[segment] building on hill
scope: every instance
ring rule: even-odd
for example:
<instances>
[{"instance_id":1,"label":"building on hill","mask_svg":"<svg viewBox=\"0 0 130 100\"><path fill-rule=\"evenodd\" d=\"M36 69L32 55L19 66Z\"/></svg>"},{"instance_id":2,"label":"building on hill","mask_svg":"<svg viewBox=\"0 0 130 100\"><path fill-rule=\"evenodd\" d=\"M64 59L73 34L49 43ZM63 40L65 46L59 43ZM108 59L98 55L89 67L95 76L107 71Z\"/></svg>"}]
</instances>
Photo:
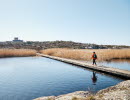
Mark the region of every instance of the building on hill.
<instances>
[{"instance_id":1,"label":"building on hill","mask_svg":"<svg viewBox=\"0 0 130 100\"><path fill-rule=\"evenodd\" d=\"M18 37L15 37L13 41L14 42L23 42L23 40L19 40Z\"/></svg>"}]
</instances>

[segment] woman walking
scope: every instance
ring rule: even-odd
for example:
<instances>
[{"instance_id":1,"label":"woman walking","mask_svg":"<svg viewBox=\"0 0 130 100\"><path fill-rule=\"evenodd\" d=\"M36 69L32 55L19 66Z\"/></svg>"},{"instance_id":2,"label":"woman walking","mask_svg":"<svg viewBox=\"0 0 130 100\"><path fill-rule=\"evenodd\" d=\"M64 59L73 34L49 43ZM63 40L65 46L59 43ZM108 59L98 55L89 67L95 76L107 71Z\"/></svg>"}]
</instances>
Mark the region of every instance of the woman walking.
<instances>
[{"instance_id":1,"label":"woman walking","mask_svg":"<svg viewBox=\"0 0 130 100\"><path fill-rule=\"evenodd\" d=\"M92 57L93 61L93 65L97 65L96 62L97 56L95 52L94 51Z\"/></svg>"}]
</instances>

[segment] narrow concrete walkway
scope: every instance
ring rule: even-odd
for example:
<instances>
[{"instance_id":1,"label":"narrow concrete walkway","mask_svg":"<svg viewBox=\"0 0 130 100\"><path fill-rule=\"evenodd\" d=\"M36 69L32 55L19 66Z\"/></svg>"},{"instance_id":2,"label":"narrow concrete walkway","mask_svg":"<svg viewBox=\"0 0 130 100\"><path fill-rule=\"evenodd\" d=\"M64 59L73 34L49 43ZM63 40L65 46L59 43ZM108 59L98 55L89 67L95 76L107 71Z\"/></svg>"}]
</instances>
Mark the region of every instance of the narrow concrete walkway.
<instances>
[{"instance_id":1,"label":"narrow concrete walkway","mask_svg":"<svg viewBox=\"0 0 130 100\"><path fill-rule=\"evenodd\" d=\"M82 67L89 69L91 69L97 71L106 73L112 75L124 78L129 79L130 79L130 71L126 70L124 70L116 68L103 66L95 66L90 64L75 60L63 58L51 56L38 53L36 54L43 57L44 57L53 59L67 63Z\"/></svg>"}]
</instances>

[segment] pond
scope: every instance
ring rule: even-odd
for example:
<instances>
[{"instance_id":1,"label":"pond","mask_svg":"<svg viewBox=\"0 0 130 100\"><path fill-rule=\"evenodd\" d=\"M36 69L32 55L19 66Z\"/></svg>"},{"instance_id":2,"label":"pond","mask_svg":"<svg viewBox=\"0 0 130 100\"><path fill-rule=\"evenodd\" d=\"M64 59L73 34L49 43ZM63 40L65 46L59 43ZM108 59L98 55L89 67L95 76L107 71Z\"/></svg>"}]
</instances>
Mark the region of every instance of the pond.
<instances>
[{"instance_id":1,"label":"pond","mask_svg":"<svg viewBox=\"0 0 130 100\"><path fill-rule=\"evenodd\" d=\"M122 79L121 79L103 74L99 73L94 73L90 70L89 70L75 66L47 58L39 57L15 57L13 58L0 58L0 100L30 100L43 96L47 96L64 94L73 92L78 91L83 91L87 90L92 91L97 91L108 87L116 84L124 80Z\"/></svg>"},{"instance_id":2,"label":"pond","mask_svg":"<svg viewBox=\"0 0 130 100\"><path fill-rule=\"evenodd\" d=\"M100 65L104 65L110 67L112 67L120 69L129 70L130 72L130 59L114 59L110 61L100 62L97 63Z\"/></svg>"}]
</instances>

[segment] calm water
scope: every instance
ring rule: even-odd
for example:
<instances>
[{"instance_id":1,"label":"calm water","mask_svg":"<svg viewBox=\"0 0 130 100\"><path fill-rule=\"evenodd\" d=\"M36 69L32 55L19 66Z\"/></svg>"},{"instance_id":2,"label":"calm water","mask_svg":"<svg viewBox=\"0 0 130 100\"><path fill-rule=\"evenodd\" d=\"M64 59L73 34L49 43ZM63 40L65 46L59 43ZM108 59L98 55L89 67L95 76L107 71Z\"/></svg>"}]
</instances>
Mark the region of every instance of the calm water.
<instances>
[{"instance_id":1,"label":"calm water","mask_svg":"<svg viewBox=\"0 0 130 100\"><path fill-rule=\"evenodd\" d=\"M130 60L125 60L127 59L123 60L120 60L116 59L118 60L113 60L108 62L104 62L98 63L98 64L107 66L117 68L126 70L130 70Z\"/></svg>"},{"instance_id":2,"label":"calm water","mask_svg":"<svg viewBox=\"0 0 130 100\"><path fill-rule=\"evenodd\" d=\"M93 72L90 71L85 69L74 66L51 59L40 57L23 57L21 58L1 58L0 61L0 100L31 100L35 98L43 96L57 95L83 90L91 90L96 91L116 84L124 80L121 79L117 79L117 78L98 73L96 75L97 78L93 77Z\"/></svg>"}]
</instances>

